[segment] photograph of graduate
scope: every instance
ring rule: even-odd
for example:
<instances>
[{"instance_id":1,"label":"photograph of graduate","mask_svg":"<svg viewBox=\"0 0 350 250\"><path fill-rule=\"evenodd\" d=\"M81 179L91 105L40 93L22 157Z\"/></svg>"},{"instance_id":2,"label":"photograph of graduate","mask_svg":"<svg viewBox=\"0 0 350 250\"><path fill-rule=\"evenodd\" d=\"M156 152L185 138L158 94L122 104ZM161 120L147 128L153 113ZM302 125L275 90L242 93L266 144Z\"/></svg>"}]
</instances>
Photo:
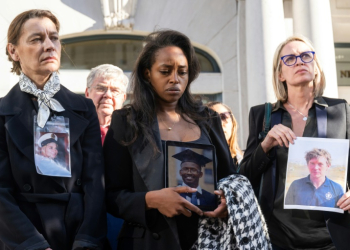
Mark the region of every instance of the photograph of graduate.
<instances>
[{"instance_id":1,"label":"photograph of graduate","mask_svg":"<svg viewBox=\"0 0 350 250\"><path fill-rule=\"evenodd\" d=\"M206 179L208 184L206 186L210 185L212 189L208 191L201 187L200 182L204 175L203 170L207 164L213 161L207 157L187 148L187 149L171 156L176 159L180 162L178 169L178 173L182 181L178 181L178 185L187 186L198 189L196 193L181 193L180 195L185 198L193 204L202 207L213 208L217 207L217 196L212 193L214 189L214 184L213 175L209 176L211 180Z\"/></svg>"},{"instance_id":2,"label":"photograph of graduate","mask_svg":"<svg viewBox=\"0 0 350 250\"><path fill-rule=\"evenodd\" d=\"M320 148L315 148L305 153L305 160L309 174L305 177L292 181L285 198L285 205L321 206L322 207L337 208L337 201L341 198L344 193L342 186L327 176L329 170L332 165L332 159L331 155L327 150Z\"/></svg>"},{"instance_id":3,"label":"photograph of graduate","mask_svg":"<svg viewBox=\"0 0 350 250\"><path fill-rule=\"evenodd\" d=\"M71 177L71 174L66 165L64 159L59 160L59 153L58 138L55 133L44 133L37 141L37 151L35 154L35 162L38 173L44 175L50 176Z\"/></svg>"}]
</instances>

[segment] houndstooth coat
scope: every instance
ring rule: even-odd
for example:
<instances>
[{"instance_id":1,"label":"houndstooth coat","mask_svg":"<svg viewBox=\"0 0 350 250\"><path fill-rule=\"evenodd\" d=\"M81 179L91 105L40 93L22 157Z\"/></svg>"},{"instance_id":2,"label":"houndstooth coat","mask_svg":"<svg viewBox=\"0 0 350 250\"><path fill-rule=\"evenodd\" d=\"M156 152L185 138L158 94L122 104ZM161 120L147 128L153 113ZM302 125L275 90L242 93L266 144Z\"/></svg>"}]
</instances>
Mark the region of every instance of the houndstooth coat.
<instances>
[{"instance_id":1,"label":"houndstooth coat","mask_svg":"<svg viewBox=\"0 0 350 250\"><path fill-rule=\"evenodd\" d=\"M192 250L266 250L272 250L269 237L267 227L251 185L248 179L241 175L230 175L230 176L221 180L218 184L218 188L224 191L227 202L228 213L229 215L227 219L211 218L205 218L199 221L199 226L198 239L191 249Z\"/></svg>"}]
</instances>

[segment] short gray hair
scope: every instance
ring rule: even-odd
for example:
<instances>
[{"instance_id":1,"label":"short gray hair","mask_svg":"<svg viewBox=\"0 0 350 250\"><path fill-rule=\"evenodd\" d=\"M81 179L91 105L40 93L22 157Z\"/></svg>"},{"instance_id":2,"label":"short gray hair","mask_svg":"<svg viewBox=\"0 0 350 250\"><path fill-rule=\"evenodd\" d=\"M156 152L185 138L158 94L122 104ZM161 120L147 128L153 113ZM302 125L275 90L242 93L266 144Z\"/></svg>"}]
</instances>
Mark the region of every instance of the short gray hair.
<instances>
[{"instance_id":1,"label":"short gray hair","mask_svg":"<svg viewBox=\"0 0 350 250\"><path fill-rule=\"evenodd\" d=\"M93 82L96 77L102 77L106 79L110 79L111 78L116 80L124 86L124 92L126 92L129 81L128 77L123 73L123 70L116 66L109 64L103 64L91 69L90 73L87 78L87 88L90 88Z\"/></svg>"}]
</instances>

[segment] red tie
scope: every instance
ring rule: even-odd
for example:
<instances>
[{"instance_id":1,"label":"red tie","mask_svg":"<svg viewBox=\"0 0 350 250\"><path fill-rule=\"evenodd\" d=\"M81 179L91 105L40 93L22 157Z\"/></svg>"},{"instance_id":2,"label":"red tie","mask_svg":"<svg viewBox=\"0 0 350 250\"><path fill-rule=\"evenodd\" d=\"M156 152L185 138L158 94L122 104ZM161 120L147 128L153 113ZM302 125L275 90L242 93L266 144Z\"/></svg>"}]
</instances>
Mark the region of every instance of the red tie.
<instances>
[{"instance_id":1,"label":"red tie","mask_svg":"<svg viewBox=\"0 0 350 250\"><path fill-rule=\"evenodd\" d=\"M103 145L105 138L107 132L109 128L109 126L103 127L101 125L100 129L101 131L101 135L102 145Z\"/></svg>"}]
</instances>

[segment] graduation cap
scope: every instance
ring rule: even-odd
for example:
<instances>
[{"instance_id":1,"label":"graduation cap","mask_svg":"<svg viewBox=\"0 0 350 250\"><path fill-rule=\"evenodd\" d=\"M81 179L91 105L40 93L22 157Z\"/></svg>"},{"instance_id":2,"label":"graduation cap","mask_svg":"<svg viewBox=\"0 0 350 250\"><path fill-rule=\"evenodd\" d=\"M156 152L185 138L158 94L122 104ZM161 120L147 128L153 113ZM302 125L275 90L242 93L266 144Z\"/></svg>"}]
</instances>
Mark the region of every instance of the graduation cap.
<instances>
[{"instance_id":1,"label":"graduation cap","mask_svg":"<svg viewBox=\"0 0 350 250\"><path fill-rule=\"evenodd\" d=\"M187 149L183 151L172 156L173 157L176 159L181 161L181 165L184 162L192 162L197 164L201 167L208 163L212 161L212 160L204 156L193 151L189 149Z\"/></svg>"}]
</instances>

